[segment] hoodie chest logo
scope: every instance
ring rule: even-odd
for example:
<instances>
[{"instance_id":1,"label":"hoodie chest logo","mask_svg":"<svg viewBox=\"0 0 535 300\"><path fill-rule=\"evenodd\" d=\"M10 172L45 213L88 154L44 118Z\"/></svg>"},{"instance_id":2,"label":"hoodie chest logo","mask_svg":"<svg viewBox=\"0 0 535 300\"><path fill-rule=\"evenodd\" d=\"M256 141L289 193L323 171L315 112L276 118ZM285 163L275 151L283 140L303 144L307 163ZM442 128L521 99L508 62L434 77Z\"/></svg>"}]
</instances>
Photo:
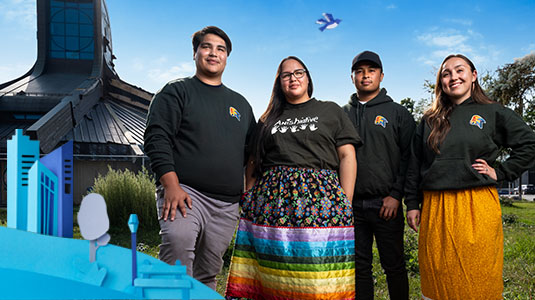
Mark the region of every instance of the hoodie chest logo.
<instances>
[{"instance_id":1,"label":"hoodie chest logo","mask_svg":"<svg viewBox=\"0 0 535 300\"><path fill-rule=\"evenodd\" d=\"M469 123L471 125L476 126L480 129L483 129L483 126L486 122L486 120L482 117L479 115L473 115Z\"/></svg>"},{"instance_id":2,"label":"hoodie chest logo","mask_svg":"<svg viewBox=\"0 0 535 300\"><path fill-rule=\"evenodd\" d=\"M236 118L239 122L241 117L241 116L237 109L233 108L235 107L230 106L229 108L229 112L230 116Z\"/></svg>"},{"instance_id":3,"label":"hoodie chest logo","mask_svg":"<svg viewBox=\"0 0 535 300\"><path fill-rule=\"evenodd\" d=\"M375 119L374 124L376 125L383 126L381 127L386 128L387 122L388 124L388 120L384 117L380 115L377 115Z\"/></svg>"}]
</instances>

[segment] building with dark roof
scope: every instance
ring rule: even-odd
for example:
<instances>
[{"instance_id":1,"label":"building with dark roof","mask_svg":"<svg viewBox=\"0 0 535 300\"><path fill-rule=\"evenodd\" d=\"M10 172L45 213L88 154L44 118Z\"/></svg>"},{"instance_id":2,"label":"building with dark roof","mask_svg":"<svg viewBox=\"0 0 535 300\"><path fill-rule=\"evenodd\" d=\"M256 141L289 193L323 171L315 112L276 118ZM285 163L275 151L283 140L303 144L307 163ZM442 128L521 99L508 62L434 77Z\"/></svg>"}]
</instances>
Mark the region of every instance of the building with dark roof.
<instances>
[{"instance_id":1,"label":"building with dark roof","mask_svg":"<svg viewBox=\"0 0 535 300\"><path fill-rule=\"evenodd\" d=\"M16 129L23 129L24 133L40 143L40 152L43 156L71 139L74 143L74 201L79 202L98 174L106 174L108 164L115 168L129 168L137 171L145 162L146 158L143 152L143 135L146 115L152 94L138 87L122 81L114 69L114 58L109 17L104 0L37 0L37 58L35 64L26 74L0 85L0 166L2 182L0 186L0 206L6 206L6 141L14 135Z\"/></svg>"}]
</instances>

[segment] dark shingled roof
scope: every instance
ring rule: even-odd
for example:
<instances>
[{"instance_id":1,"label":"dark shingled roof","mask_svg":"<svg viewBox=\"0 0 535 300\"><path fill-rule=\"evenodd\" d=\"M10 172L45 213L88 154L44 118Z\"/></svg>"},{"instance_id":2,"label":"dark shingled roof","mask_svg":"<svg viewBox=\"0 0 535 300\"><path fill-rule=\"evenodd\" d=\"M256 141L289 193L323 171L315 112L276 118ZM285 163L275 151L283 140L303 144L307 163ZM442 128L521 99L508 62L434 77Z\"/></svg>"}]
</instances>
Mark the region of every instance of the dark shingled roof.
<instances>
[{"instance_id":1,"label":"dark shingled roof","mask_svg":"<svg viewBox=\"0 0 535 300\"><path fill-rule=\"evenodd\" d=\"M111 147L124 146L129 148L132 144L142 148L143 142L143 134L145 129L146 111L142 109L114 100L101 100L93 108L74 129L62 138L62 143L72 139L75 143L94 144L102 144L98 148L102 151L105 144ZM5 123L0 121L0 151L6 154L6 141L11 138L16 129L27 129L32 123L24 121L16 121ZM117 154L117 150L110 150L97 154L101 155L111 154ZM122 149L121 153L126 154L137 154L129 150ZM93 153L77 153L80 154L95 154Z\"/></svg>"}]
</instances>

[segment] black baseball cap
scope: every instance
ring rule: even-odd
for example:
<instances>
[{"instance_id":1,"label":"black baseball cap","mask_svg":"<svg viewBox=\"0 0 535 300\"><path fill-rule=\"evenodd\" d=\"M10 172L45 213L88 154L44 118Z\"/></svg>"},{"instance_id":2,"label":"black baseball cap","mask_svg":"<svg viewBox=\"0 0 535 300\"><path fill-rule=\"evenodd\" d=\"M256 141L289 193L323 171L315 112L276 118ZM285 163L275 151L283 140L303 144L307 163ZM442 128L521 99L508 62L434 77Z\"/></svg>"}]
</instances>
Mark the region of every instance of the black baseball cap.
<instances>
[{"instance_id":1,"label":"black baseball cap","mask_svg":"<svg viewBox=\"0 0 535 300\"><path fill-rule=\"evenodd\" d=\"M352 64L351 71L353 71L356 65L361 62L366 61L370 62L376 65L381 68L381 71L383 69L381 60L380 59L379 55L373 52L369 51L363 51L354 57Z\"/></svg>"}]
</instances>

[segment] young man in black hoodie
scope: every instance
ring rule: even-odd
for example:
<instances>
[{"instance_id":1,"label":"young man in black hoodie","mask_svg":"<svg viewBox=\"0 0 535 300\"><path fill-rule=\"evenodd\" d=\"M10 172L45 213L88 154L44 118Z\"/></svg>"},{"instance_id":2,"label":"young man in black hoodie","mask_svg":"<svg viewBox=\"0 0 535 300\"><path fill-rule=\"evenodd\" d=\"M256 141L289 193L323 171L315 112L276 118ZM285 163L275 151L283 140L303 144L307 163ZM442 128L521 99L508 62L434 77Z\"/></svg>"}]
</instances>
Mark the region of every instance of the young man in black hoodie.
<instances>
[{"instance_id":1,"label":"young man in black hoodie","mask_svg":"<svg viewBox=\"0 0 535 300\"><path fill-rule=\"evenodd\" d=\"M381 263L386 275L390 299L408 299L408 279L405 265L403 245L404 224L403 207L401 203L406 170L410 153L410 142L415 129L415 122L408 110L391 99L384 88L379 88L384 75L381 60L375 52L363 51L352 60L351 77L357 92L351 95L349 103L343 107L355 126L363 142L363 146L356 149L358 170L353 201L355 223L356 269L356 299L370 299L374 298L372 271L372 244L375 237Z\"/></svg>"}]
</instances>

